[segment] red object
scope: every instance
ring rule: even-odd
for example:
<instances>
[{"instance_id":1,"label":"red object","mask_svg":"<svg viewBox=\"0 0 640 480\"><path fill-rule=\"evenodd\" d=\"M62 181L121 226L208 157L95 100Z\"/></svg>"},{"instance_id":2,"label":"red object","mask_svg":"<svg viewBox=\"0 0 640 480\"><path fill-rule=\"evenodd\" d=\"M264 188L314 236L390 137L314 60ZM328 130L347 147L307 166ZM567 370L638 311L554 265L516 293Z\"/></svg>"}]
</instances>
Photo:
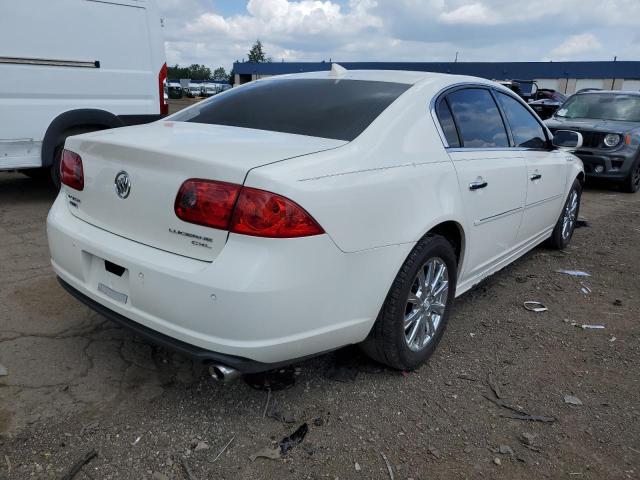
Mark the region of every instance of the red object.
<instances>
[{"instance_id":1,"label":"red object","mask_svg":"<svg viewBox=\"0 0 640 480\"><path fill-rule=\"evenodd\" d=\"M168 73L167 64L165 63L160 70L158 79L159 81L159 93L160 115L168 115L169 111L168 103L165 101L164 94L164 90L165 82L167 79Z\"/></svg>"},{"instance_id":2,"label":"red object","mask_svg":"<svg viewBox=\"0 0 640 480\"><path fill-rule=\"evenodd\" d=\"M84 179L82 159L77 153L64 149L62 155L60 165L60 179L62 183L78 191L82 191L84 187Z\"/></svg>"},{"instance_id":3,"label":"red object","mask_svg":"<svg viewBox=\"0 0 640 480\"><path fill-rule=\"evenodd\" d=\"M241 188L239 185L215 181L199 179L189 179L183 183L177 195L174 206L175 214L183 221L210 227L227 230L236 200Z\"/></svg>"},{"instance_id":4,"label":"red object","mask_svg":"<svg viewBox=\"0 0 640 480\"><path fill-rule=\"evenodd\" d=\"M325 232L318 223L301 207L290 199L271 192L229 183L202 179L189 179L182 184L175 201L175 214L184 221L246 235L274 238L293 238L317 235Z\"/></svg>"}]
</instances>

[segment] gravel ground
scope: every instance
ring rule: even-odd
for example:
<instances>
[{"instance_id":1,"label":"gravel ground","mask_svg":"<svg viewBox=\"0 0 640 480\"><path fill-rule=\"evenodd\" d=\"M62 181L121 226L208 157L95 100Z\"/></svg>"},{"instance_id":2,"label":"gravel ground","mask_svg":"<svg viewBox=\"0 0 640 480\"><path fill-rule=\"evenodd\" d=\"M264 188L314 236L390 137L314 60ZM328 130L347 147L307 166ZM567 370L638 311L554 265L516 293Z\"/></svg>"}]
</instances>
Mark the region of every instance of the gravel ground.
<instances>
[{"instance_id":1,"label":"gravel ground","mask_svg":"<svg viewBox=\"0 0 640 480\"><path fill-rule=\"evenodd\" d=\"M252 388L246 381L221 386L195 371L189 361L146 344L78 303L58 287L49 263L44 220L55 194L45 185L18 174L0 174L0 362L9 374L0 378L0 479L59 478L90 450L97 452L75 479L203 479L326 478L333 479L546 478L597 479L640 478L640 355L639 296L640 197L605 189L586 189L581 212L589 226L577 230L569 250L558 252L538 248L457 300L449 328L433 358L418 371L404 375L363 359L355 348L348 348L300 364L269 380L294 382L287 389L269 391ZM280 459L250 458L254 453L272 447L306 423L308 434ZM581 293L581 280L554 272L562 268L585 270L593 275L582 282L592 293ZM521 304L528 299L542 301L550 310L543 313L526 312ZM544 417L547 423L510 418L525 414ZM605 324L604 330L584 330L581 324Z\"/></svg>"}]
</instances>

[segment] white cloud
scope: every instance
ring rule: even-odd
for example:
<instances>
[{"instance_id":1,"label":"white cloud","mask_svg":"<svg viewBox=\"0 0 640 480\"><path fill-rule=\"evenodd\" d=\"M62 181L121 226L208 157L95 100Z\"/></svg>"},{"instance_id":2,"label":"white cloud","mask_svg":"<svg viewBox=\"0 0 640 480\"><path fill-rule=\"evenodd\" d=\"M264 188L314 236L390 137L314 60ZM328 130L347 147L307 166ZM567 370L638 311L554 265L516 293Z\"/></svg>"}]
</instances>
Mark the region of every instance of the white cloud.
<instances>
[{"instance_id":1,"label":"white cloud","mask_svg":"<svg viewBox=\"0 0 640 480\"><path fill-rule=\"evenodd\" d=\"M168 63L203 63L214 68L221 65L230 70L233 61L245 58L250 47L258 38L263 42L266 53L276 61L318 61L331 59L341 61L447 61L453 59L458 50L462 61L518 61L575 59L596 60L611 59L615 54L621 59L632 59L640 55L640 45L630 41L636 34L635 20L640 17L640 0L455 0L286 0L249 0L242 3L243 9L233 15L223 15L215 9L216 2L209 0L158 0L164 19Z\"/></svg>"},{"instance_id":2,"label":"white cloud","mask_svg":"<svg viewBox=\"0 0 640 480\"><path fill-rule=\"evenodd\" d=\"M572 59L592 53L602 49L602 45L596 36L590 33L585 33L583 34L575 35L568 38L558 46L551 51L552 58L567 59Z\"/></svg>"},{"instance_id":3,"label":"white cloud","mask_svg":"<svg viewBox=\"0 0 640 480\"><path fill-rule=\"evenodd\" d=\"M486 25L494 25L501 22L499 16L494 12L489 9L482 3L471 3L473 4L463 5L451 11L441 13L439 17L443 23L449 24Z\"/></svg>"}]
</instances>

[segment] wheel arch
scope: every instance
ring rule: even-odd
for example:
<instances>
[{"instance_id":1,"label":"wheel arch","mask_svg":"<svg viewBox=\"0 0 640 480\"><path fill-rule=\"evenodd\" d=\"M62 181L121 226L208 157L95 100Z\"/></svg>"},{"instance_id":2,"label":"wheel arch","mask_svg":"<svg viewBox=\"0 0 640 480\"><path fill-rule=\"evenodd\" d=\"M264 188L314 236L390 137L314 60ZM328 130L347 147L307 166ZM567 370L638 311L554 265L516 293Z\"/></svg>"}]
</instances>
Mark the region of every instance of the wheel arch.
<instances>
[{"instance_id":1,"label":"wheel arch","mask_svg":"<svg viewBox=\"0 0 640 480\"><path fill-rule=\"evenodd\" d=\"M78 128L86 128L98 130L121 127L125 125L123 121L117 116L110 112L97 109L79 109L67 111L61 114L54 119L48 127L43 140L41 155L43 168L51 166L54 160L54 154L61 137L66 132Z\"/></svg>"},{"instance_id":2,"label":"wheel arch","mask_svg":"<svg viewBox=\"0 0 640 480\"><path fill-rule=\"evenodd\" d=\"M451 244L454 250L458 264L458 269L461 266L464 258L466 243L465 233L461 224L454 220L445 220L431 227L424 236L435 234L442 236Z\"/></svg>"}]
</instances>

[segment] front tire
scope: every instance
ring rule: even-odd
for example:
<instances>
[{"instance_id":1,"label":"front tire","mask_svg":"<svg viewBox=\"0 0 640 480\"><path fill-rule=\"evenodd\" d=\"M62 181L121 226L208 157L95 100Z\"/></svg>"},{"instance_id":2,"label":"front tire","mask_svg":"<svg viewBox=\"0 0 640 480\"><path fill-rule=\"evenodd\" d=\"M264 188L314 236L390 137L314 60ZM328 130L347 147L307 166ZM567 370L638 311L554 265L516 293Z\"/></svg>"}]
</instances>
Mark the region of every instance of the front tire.
<instances>
[{"instance_id":1,"label":"front tire","mask_svg":"<svg viewBox=\"0 0 640 480\"><path fill-rule=\"evenodd\" d=\"M578 217L581 199L582 190L582 186L579 180L575 179L564 205L562 211L553 231L548 243L552 249L562 250L568 246L574 232Z\"/></svg>"},{"instance_id":2,"label":"front tire","mask_svg":"<svg viewBox=\"0 0 640 480\"><path fill-rule=\"evenodd\" d=\"M457 262L453 246L442 236L429 234L416 245L402 266L393 283L376 321L368 337L361 345L362 350L374 360L400 370L412 370L420 366L430 357L440 340L446 327L455 293L457 277Z\"/></svg>"},{"instance_id":3,"label":"front tire","mask_svg":"<svg viewBox=\"0 0 640 480\"><path fill-rule=\"evenodd\" d=\"M621 187L624 192L629 193L637 193L640 189L640 159L638 159L632 167L631 171L626 179L621 183Z\"/></svg>"}]
</instances>

